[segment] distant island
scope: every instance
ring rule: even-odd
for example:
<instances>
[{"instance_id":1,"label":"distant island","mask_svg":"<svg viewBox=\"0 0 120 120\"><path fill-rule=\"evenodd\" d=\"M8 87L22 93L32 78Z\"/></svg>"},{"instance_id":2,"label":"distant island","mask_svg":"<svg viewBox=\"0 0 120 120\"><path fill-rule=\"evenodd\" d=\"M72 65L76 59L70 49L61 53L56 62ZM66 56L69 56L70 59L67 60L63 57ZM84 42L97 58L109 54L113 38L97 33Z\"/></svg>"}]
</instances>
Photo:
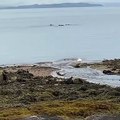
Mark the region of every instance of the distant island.
<instances>
[{"instance_id":1,"label":"distant island","mask_svg":"<svg viewBox=\"0 0 120 120\"><path fill-rule=\"evenodd\" d=\"M104 3L102 4L106 7L120 7L120 2L112 2L108 3Z\"/></svg>"},{"instance_id":2,"label":"distant island","mask_svg":"<svg viewBox=\"0 0 120 120\"><path fill-rule=\"evenodd\" d=\"M37 8L62 8L75 7L102 7L103 5L102 4L98 4L86 3L62 3L58 4L40 4L42 5L38 4L28 5L16 6L2 7L0 7L0 9L24 9Z\"/></svg>"}]
</instances>

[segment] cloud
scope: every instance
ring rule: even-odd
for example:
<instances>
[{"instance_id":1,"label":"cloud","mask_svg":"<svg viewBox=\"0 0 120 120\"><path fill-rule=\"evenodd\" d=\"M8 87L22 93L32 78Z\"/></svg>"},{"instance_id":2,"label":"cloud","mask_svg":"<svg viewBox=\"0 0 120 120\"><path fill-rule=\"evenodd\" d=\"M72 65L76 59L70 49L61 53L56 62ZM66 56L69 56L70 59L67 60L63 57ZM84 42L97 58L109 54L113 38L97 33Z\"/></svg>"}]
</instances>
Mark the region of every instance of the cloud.
<instances>
[{"instance_id":1,"label":"cloud","mask_svg":"<svg viewBox=\"0 0 120 120\"><path fill-rule=\"evenodd\" d=\"M11 5L17 5L30 4L46 4L49 3L47 4L52 3L56 3L69 2L119 2L119 0L73 0L75 1L71 0L0 0L0 5L5 5L3 6L8 5L6 6Z\"/></svg>"}]
</instances>

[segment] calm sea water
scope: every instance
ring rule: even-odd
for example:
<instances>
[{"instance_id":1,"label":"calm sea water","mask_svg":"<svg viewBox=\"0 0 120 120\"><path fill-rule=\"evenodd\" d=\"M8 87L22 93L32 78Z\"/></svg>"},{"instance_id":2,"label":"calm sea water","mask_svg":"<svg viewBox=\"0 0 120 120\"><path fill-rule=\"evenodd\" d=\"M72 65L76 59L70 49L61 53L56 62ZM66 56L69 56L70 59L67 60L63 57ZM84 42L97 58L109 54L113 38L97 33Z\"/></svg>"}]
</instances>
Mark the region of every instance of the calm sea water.
<instances>
[{"instance_id":1,"label":"calm sea water","mask_svg":"<svg viewBox=\"0 0 120 120\"><path fill-rule=\"evenodd\" d=\"M95 60L110 58L120 58L120 8L63 8L59 9L39 9L17 10L0 10L0 64L26 63L42 61L46 61L55 60L63 58L79 57L80 58Z\"/></svg>"}]
</instances>

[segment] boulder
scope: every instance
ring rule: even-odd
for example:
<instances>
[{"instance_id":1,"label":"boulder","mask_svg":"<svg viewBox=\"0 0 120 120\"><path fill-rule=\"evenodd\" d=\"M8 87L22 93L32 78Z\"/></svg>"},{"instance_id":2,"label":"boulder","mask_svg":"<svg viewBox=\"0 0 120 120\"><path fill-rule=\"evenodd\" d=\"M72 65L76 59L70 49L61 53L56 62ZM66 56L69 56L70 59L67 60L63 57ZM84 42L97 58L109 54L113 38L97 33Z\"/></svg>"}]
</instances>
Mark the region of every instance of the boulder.
<instances>
[{"instance_id":1,"label":"boulder","mask_svg":"<svg viewBox=\"0 0 120 120\"><path fill-rule=\"evenodd\" d=\"M109 75L113 75L115 73L110 70L103 70L103 73Z\"/></svg>"},{"instance_id":2,"label":"boulder","mask_svg":"<svg viewBox=\"0 0 120 120\"><path fill-rule=\"evenodd\" d=\"M61 72L57 72L56 71L57 75L62 76L64 76L66 74Z\"/></svg>"},{"instance_id":3,"label":"boulder","mask_svg":"<svg viewBox=\"0 0 120 120\"><path fill-rule=\"evenodd\" d=\"M0 84L7 84L9 81L9 74L5 71L3 71L0 77Z\"/></svg>"}]
</instances>

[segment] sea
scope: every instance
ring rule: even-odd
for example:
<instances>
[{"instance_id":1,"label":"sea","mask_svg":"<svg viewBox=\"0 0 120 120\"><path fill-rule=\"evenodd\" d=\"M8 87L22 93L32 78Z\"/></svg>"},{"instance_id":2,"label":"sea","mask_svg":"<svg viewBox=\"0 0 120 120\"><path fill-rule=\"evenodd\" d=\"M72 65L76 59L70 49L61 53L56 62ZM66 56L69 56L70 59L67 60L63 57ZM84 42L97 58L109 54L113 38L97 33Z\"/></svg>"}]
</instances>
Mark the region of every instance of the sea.
<instances>
[{"instance_id":1,"label":"sea","mask_svg":"<svg viewBox=\"0 0 120 120\"><path fill-rule=\"evenodd\" d=\"M33 9L16 9L10 10L8 9L4 10L0 10L0 64L8 64L29 63L33 63L47 61L53 61L65 58L79 58L87 60L98 60L109 59L120 58L120 7L83 7L81 8L55 8Z\"/></svg>"}]
</instances>

